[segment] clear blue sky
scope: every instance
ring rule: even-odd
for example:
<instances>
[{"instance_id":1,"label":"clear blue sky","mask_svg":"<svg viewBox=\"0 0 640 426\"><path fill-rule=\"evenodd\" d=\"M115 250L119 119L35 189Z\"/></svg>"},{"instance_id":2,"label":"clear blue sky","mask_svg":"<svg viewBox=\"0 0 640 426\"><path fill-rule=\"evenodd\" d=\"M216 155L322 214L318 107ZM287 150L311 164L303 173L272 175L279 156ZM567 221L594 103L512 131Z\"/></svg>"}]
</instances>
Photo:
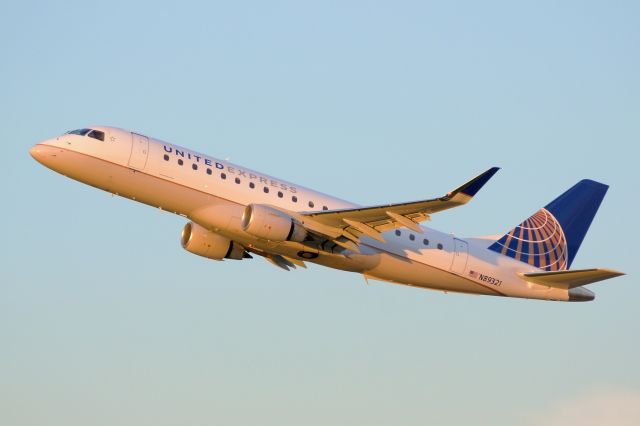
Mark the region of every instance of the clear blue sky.
<instances>
[{"instance_id":1,"label":"clear blue sky","mask_svg":"<svg viewBox=\"0 0 640 426\"><path fill-rule=\"evenodd\" d=\"M0 136L4 151L0 177L4 242L0 251L0 424L7 425L396 425L521 425L592 424L579 417L638 421L640 402L640 336L637 240L640 120L640 6L635 1L287 2L39 2L5 3L0 14ZM178 244L184 219L115 197L57 175L29 158L28 149L35 142L90 123L120 126L180 144L363 204L406 201L439 195L493 164L504 167L468 206L434 216L431 226L465 236L505 232L581 178L592 178L612 185L573 267L609 267L627 272L627 276L591 286L598 296L594 303L568 304L449 294L377 283L367 287L360 276L317 267L286 273L261 260L213 262L188 254Z\"/></svg>"}]
</instances>

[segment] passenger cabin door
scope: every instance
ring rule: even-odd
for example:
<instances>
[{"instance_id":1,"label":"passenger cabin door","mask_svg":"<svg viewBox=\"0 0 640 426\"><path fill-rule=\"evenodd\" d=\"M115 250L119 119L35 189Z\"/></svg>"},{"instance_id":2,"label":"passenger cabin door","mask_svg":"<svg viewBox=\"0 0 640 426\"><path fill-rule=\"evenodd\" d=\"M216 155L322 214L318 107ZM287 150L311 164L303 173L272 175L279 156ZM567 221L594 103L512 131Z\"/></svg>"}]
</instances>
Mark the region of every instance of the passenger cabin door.
<instances>
[{"instance_id":1,"label":"passenger cabin door","mask_svg":"<svg viewBox=\"0 0 640 426\"><path fill-rule=\"evenodd\" d=\"M130 167L141 170L145 167L147 161L149 146L149 141L148 137L134 133L132 133L132 146L130 158L128 163Z\"/></svg>"},{"instance_id":2,"label":"passenger cabin door","mask_svg":"<svg viewBox=\"0 0 640 426\"><path fill-rule=\"evenodd\" d=\"M457 274L462 275L464 274L467 262L468 254L468 242L454 238L454 244L455 248L454 252L453 259L451 266L451 271Z\"/></svg>"}]
</instances>

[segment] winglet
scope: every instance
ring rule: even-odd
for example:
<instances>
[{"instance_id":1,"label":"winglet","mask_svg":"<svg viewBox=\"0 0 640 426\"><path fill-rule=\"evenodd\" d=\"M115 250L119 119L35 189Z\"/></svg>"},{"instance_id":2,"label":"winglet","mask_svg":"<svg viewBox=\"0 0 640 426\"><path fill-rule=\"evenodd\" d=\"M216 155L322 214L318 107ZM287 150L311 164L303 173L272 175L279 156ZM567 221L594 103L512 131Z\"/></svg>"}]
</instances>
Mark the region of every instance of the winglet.
<instances>
[{"instance_id":1,"label":"winglet","mask_svg":"<svg viewBox=\"0 0 640 426\"><path fill-rule=\"evenodd\" d=\"M459 194L460 194L465 198L465 202L469 201L489 180L500 168L498 167L493 167L471 180L457 188L447 194L447 196L452 198Z\"/></svg>"}]
</instances>

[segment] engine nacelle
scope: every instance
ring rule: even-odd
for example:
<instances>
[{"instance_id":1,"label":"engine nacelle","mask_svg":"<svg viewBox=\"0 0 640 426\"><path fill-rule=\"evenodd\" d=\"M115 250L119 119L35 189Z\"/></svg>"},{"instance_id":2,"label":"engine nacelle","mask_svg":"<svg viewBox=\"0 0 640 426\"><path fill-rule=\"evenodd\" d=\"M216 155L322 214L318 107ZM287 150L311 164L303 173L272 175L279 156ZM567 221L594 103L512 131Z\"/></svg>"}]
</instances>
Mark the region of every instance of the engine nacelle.
<instances>
[{"instance_id":1,"label":"engine nacelle","mask_svg":"<svg viewBox=\"0 0 640 426\"><path fill-rule=\"evenodd\" d=\"M181 239L181 244L184 249L194 254L207 258L217 260L221 260L225 258L239 260L244 258L245 251L242 246L223 236L210 231L195 223L189 221L182 230Z\"/></svg>"},{"instance_id":2,"label":"engine nacelle","mask_svg":"<svg viewBox=\"0 0 640 426\"><path fill-rule=\"evenodd\" d=\"M291 217L285 213L271 207L260 204L250 204L245 209L242 219L242 229L246 232L256 237L267 240L274 241L288 241L303 242L308 232Z\"/></svg>"}]
</instances>

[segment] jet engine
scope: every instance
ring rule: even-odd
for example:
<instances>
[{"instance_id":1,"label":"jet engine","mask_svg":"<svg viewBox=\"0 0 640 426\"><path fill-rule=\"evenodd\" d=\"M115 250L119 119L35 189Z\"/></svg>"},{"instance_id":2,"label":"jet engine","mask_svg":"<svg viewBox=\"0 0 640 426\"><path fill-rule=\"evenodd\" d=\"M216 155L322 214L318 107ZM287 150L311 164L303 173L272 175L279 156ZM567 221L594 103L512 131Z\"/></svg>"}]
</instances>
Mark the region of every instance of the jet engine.
<instances>
[{"instance_id":1,"label":"jet engine","mask_svg":"<svg viewBox=\"0 0 640 426\"><path fill-rule=\"evenodd\" d=\"M246 207L242 217L242 229L246 232L256 237L267 240L274 241L290 241L303 242L308 232L291 217L285 213L266 205L258 204L251 204Z\"/></svg>"},{"instance_id":2,"label":"jet engine","mask_svg":"<svg viewBox=\"0 0 640 426\"><path fill-rule=\"evenodd\" d=\"M192 222L188 222L182 230L181 239L181 244L184 249L194 254L207 258L215 260L231 259L240 260L246 257L244 247L225 237L216 233L212 232L201 226Z\"/></svg>"}]
</instances>

